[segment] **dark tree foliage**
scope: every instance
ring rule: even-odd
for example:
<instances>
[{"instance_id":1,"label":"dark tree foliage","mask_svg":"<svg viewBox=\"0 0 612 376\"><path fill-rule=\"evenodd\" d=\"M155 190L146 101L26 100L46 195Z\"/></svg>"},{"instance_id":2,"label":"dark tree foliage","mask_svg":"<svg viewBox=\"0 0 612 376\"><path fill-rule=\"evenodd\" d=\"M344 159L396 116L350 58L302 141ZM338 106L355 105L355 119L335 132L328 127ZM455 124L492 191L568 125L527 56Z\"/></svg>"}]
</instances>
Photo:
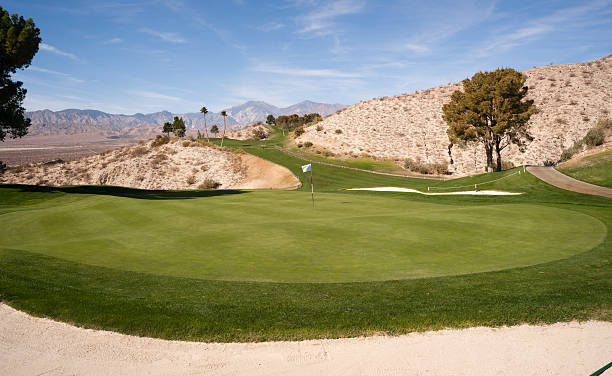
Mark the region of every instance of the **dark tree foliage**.
<instances>
[{"instance_id":1,"label":"dark tree foliage","mask_svg":"<svg viewBox=\"0 0 612 376\"><path fill-rule=\"evenodd\" d=\"M211 133L215 134L216 136L219 132L219 129L217 125L213 125L211 128Z\"/></svg>"},{"instance_id":2,"label":"dark tree foliage","mask_svg":"<svg viewBox=\"0 0 612 376\"><path fill-rule=\"evenodd\" d=\"M528 88L525 84L526 78L522 73L510 68L501 68L491 72L478 72L470 79L464 79L463 84L464 91L456 90L451 97L451 101L443 106L443 117L449 126L447 133L452 144L463 144L469 142L479 142L484 144L487 160L487 168L490 172L493 167L493 151L497 156L496 170L501 170L502 162L501 151L511 144L516 144L522 152L526 143L534 139L527 133L527 122L535 111L533 100L524 100L527 94Z\"/></svg>"},{"instance_id":3,"label":"dark tree foliage","mask_svg":"<svg viewBox=\"0 0 612 376\"><path fill-rule=\"evenodd\" d=\"M274 116L271 114L267 116L266 120L266 124L270 125L274 125L276 124L276 120Z\"/></svg>"},{"instance_id":4,"label":"dark tree foliage","mask_svg":"<svg viewBox=\"0 0 612 376\"><path fill-rule=\"evenodd\" d=\"M163 130L162 132L167 134L168 138L171 131L172 133L173 131L173 124L169 122L165 122L163 125Z\"/></svg>"},{"instance_id":5,"label":"dark tree foliage","mask_svg":"<svg viewBox=\"0 0 612 376\"><path fill-rule=\"evenodd\" d=\"M22 87L22 82L11 80L11 75L19 69L27 68L38 50L41 40L39 36L40 32L31 18L26 20L16 14L11 15L0 6L0 141L4 141L8 134L12 139L26 135L31 120L24 117L25 108L21 107L26 94L26 89Z\"/></svg>"},{"instance_id":6,"label":"dark tree foliage","mask_svg":"<svg viewBox=\"0 0 612 376\"><path fill-rule=\"evenodd\" d=\"M294 114L287 116L279 116L276 120L276 125L284 130L292 130L303 125L311 123L322 120L322 117L316 113L312 113L301 116Z\"/></svg>"},{"instance_id":7,"label":"dark tree foliage","mask_svg":"<svg viewBox=\"0 0 612 376\"><path fill-rule=\"evenodd\" d=\"M174 120L172 126L173 132L177 137L181 137L181 138L185 136L186 128L185 124L183 119L176 116L175 115Z\"/></svg>"}]
</instances>

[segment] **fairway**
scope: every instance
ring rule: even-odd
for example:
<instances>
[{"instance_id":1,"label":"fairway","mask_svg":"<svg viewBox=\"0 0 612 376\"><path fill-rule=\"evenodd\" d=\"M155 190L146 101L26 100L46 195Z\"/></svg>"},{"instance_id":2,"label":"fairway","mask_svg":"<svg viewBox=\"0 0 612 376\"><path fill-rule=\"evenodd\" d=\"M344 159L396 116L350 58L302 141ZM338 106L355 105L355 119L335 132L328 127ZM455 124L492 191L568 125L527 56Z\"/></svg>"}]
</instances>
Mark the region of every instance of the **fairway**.
<instances>
[{"instance_id":1,"label":"fairway","mask_svg":"<svg viewBox=\"0 0 612 376\"><path fill-rule=\"evenodd\" d=\"M459 205L393 199L384 194L334 193L317 194L316 208L311 207L310 194L269 190L265 192L248 192L175 200L153 200L114 196L78 195L60 205L36 205L0 217L5 234L0 241L0 248L33 252L85 264L150 274L211 280L285 282L345 282L378 281L464 274L520 267L566 258L593 248L605 238L606 228L601 222L588 215L557 208L527 204Z\"/></svg>"},{"instance_id":2,"label":"fairway","mask_svg":"<svg viewBox=\"0 0 612 376\"><path fill-rule=\"evenodd\" d=\"M296 191L151 191L108 186L46 187L17 185L0 187L0 224L4 229L0 242L0 299L17 309L90 328L98 328L142 336L201 341L262 341L357 336L383 333L394 334L451 327L493 326L594 319L612 320L611 200L560 190L516 169L453 180L439 181L380 175L323 165L313 165L316 208L312 207L308 183ZM489 189L523 193L516 196L426 196L411 193L346 191L342 188L393 186L424 190L429 186L450 191L475 184ZM301 171L302 161L261 143L227 142L288 168L305 183L309 180Z\"/></svg>"}]
</instances>

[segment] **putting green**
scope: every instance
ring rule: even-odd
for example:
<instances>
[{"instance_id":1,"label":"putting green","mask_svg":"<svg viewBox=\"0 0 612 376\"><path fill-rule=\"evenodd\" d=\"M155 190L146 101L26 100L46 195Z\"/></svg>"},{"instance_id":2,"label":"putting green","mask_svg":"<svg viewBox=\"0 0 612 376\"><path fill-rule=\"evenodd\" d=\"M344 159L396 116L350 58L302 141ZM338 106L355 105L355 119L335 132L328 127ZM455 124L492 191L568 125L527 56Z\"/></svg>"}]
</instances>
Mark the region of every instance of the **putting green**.
<instances>
[{"instance_id":1,"label":"putting green","mask_svg":"<svg viewBox=\"0 0 612 376\"><path fill-rule=\"evenodd\" d=\"M24 250L87 264L154 274L217 280L295 282L331 282L376 281L463 274L521 267L569 257L593 248L606 237L606 229L603 223L588 215L558 208L526 204L462 205L393 199L389 194L329 193L317 194L317 209L312 208L309 194L298 192L273 192L269 191L167 200L155 200L99 195L70 195L71 199L46 202L1 215L0 224L3 228L0 248Z\"/></svg>"}]
</instances>

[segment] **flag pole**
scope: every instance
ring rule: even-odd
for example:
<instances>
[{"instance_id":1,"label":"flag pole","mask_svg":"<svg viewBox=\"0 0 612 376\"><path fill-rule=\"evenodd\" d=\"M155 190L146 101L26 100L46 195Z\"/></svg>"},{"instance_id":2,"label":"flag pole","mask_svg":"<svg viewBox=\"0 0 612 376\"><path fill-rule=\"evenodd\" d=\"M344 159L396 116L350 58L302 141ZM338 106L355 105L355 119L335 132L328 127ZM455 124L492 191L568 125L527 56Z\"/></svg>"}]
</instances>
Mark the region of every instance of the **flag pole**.
<instances>
[{"instance_id":1,"label":"flag pole","mask_svg":"<svg viewBox=\"0 0 612 376\"><path fill-rule=\"evenodd\" d=\"M311 173L310 176L311 189L311 193L313 208L315 207L314 200L314 189L313 184L312 171L312 167L310 170Z\"/></svg>"}]
</instances>

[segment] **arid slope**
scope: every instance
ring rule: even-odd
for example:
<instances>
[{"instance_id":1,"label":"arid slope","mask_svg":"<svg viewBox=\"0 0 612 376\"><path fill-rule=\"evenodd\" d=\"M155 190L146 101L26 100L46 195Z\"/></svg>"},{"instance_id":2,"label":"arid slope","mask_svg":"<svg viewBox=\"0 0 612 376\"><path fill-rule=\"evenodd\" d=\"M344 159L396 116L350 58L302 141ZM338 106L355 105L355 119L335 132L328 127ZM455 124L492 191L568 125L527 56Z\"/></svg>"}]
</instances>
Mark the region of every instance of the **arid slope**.
<instances>
[{"instance_id":1,"label":"arid slope","mask_svg":"<svg viewBox=\"0 0 612 376\"><path fill-rule=\"evenodd\" d=\"M483 146L460 148L456 146L451 149L453 164L448 149L447 125L442 118L442 105L448 102L453 91L463 88L460 82L413 93L362 101L326 118L315 126L308 127L303 135L296 139L297 143L313 142L314 148L325 149L341 156L367 155L382 158L419 160L429 163L448 163L450 171L457 176L485 171ZM529 123L530 132L535 138L523 154L514 146L505 150L502 157L516 165L526 164L541 165L547 160L558 161L562 151L584 136L600 119L612 118L612 55L589 63L542 66L525 71L530 98L534 99L538 110Z\"/></svg>"},{"instance_id":2,"label":"arid slope","mask_svg":"<svg viewBox=\"0 0 612 376\"><path fill-rule=\"evenodd\" d=\"M94 184L95 185L108 185L147 189L250 188L290 189L299 185L299 180L286 168L253 156L192 141L174 139L168 143L156 146L151 140L135 146L126 147L68 162L50 162L12 168L0 177L0 183L19 184L30 184L54 186Z\"/></svg>"}]
</instances>

